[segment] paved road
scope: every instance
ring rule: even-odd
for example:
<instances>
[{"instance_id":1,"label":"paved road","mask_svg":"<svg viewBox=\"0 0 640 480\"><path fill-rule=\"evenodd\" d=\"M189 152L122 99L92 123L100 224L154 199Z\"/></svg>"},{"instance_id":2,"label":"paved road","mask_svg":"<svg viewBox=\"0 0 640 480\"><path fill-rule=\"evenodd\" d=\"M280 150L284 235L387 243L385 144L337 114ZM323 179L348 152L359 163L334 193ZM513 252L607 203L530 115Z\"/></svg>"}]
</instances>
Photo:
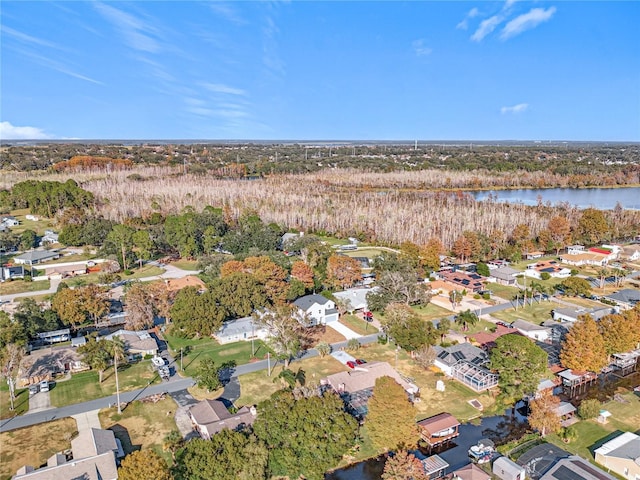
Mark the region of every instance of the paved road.
<instances>
[{"instance_id":1,"label":"paved road","mask_svg":"<svg viewBox=\"0 0 640 480\"><path fill-rule=\"evenodd\" d=\"M57 279L52 279L54 280L50 280L50 288L45 290L41 290L32 292L25 292L13 294L3 295L5 294L0 295L0 300L10 302L18 298L28 297L32 297L38 295L43 295L56 293L58 287L61 280Z\"/></svg>"}]
</instances>

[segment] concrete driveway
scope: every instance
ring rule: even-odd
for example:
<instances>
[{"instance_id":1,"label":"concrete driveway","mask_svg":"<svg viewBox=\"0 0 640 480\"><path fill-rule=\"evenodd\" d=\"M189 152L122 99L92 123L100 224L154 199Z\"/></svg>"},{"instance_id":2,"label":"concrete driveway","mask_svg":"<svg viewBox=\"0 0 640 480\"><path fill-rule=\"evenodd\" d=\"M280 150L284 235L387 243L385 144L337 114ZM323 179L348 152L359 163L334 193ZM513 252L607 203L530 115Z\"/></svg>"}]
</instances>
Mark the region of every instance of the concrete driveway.
<instances>
[{"instance_id":1,"label":"concrete driveway","mask_svg":"<svg viewBox=\"0 0 640 480\"><path fill-rule=\"evenodd\" d=\"M50 396L50 392L40 392L36 394L29 397L29 413L32 413L50 409L51 407Z\"/></svg>"}]
</instances>

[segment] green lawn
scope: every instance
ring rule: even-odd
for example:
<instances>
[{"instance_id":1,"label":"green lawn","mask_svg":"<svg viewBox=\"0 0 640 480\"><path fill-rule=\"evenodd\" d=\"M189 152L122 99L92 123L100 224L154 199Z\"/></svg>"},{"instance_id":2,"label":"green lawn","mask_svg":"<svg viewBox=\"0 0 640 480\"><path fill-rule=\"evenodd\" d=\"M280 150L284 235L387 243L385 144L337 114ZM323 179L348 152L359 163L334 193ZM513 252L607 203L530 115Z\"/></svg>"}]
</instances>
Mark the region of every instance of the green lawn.
<instances>
[{"instance_id":1,"label":"green lawn","mask_svg":"<svg viewBox=\"0 0 640 480\"><path fill-rule=\"evenodd\" d=\"M8 387L4 379L0 385L0 419L8 418L25 413L29 407L29 394L27 389L16 389L16 396L14 405L15 409L11 412L10 407L10 399Z\"/></svg>"},{"instance_id":2,"label":"green lawn","mask_svg":"<svg viewBox=\"0 0 640 480\"><path fill-rule=\"evenodd\" d=\"M190 260L182 259L180 260L171 262L171 265L175 267L183 270L192 271L196 271L198 270L197 266L198 262L193 260Z\"/></svg>"},{"instance_id":3,"label":"green lawn","mask_svg":"<svg viewBox=\"0 0 640 480\"><path fill-rule=\"evenodd\" d=\"M432 320L441 318L449 316L453 312L434 304L430 303L424 306L413 306L412 308L425 320Z\"/></svg>"},{"instance_id":4,"label":"green lawn","mask_svg":"<svg viewBox=\"0 0 640 480\"><path fill-rule=\"evenodd\" d=\"M468 330L463 330L463 325L460 325L454 322L452 322L451 328L455 331L459 333L464 335L471 336L479 332L485 332L495 328L496 327L494 323L484 320L480 320L474 325L468 325Z\"/></svg>"},{"instance_id":5,"label":"green lawn","mask_svg":"<svg viewBox=\"0 0 640 480\"><path fill-rule=\"evenodd\" d=\"M493 295L507 300L511 300L516 294L520 290L516 287L508 286L495 283L490 283L486 285L488 290L492 291Z\"/></svg>"},{"instance_id":6,"label":"green lawn","mask_svg":"<svg viewBox=\"0 0 640 480\"><path fill-rule=\"evenodd\" d=\"M564 443L557 435L549 435L547 440L573 453L577 453L585 458L593 460L594 456L592 452L601 445L621 432L631 431L636 433L640 428L640 398L631 391L622 396L627 403L610 401L603 404L601 408L610 411L612 415L607 424L600 424L595 420L581 421L574 425L578 437L569 444Z\"/></svg>"},{"instance_id":7,"label":"green lawn","mask_svg":"<svg viewBox=\"0 0 640 480\"><path fill-rule=\"evenodd\" d=\"M345 314L340 317L339 322L346 326L355 332L361 335L366 335L378 332L378 329L371 324L356 316L352 315Z\"/></svg>"},{"instance_id":8,"label":"green lawn","mask_svg":"<svg viewBox=\"0 0 640 480\"><path fill-rule=\"evenodd\" d=\"M164 271L162 268L151 265L145 265L141 268L143 269L135 268L130 271L134 272L130 275L120 272L118 274L122 280L133 280L146 277L161 275ZM82 275L75 277L63 280L68 286L84 286L92 284L97 284L99 281L99 277L100 273L95 272L86 275Z\"/></svg>"},{"instance_id":9,"label":"green lawn","mask_svg":"<svg viewBox=\"0 0 640 480\"><path fill-rule=\"evenodd\" d=\"M50 281L48 280L26 282L22 280L14 280L0 283L0 296L19 293L37 292L50 289Z\"/></svg>"},{"instance_id":10,"label":"green lawn","mask_svg":"<svg viewBox=\"0 0 640 480\"><path fill-rule=\"evenodd\" d=\"M551 311L558 308L558 304L550 301L545 301L538 303L534 302L533 305L528 305L524 307L520 307L516 310L512 308L490 314L494 317L504 321L510 323L518 319L522 319L536 324L540 324L543 322L552 318Z\"/></svg>"},{"instance_id":11,"label":"green lawn","mask_svg":"<svg viewBox=\"0 0 640 480\"><path fill-rule=\"evenodd\" d=\"M186 375L193 375L197 367L202 360L206 358L213 358L217 365L234 360L237 365L245 364L250 362L252 358L266 358L267 350L263 342L259 340L254 340L255 355L252 357L252 343L244 341L222 345L215 340L210 338L196 339L186 339L168 334L164 333L164 338L168 343L172 353L178 364L180 361L180 348L183 348L183 365Z\"/></svg>"},{"instance_id":12,"label":"green lawn","mask_svg":"<svg viewBox=\"0 0 640 480\"><path fill-rule=\"evenodd\" d=\"M53 224L53 220L37 215L38 221L28 220L24 217L29 213L29 209L19 209L11 212L10 214L16 217L20 221L20 225L11 228L12 233L21 233L27 230L31 230L40 236L44 235L44 230L52 228Z\"/></svg>"},{"instance_id":13,"label":"green lawn","mask_svg":"<svg viewBox=\"0 0 640 480\"><path fill-rule=\"evenodd\" d=\"M382 254L383 250L372 247L359 247L359 249L354 251L341 251L346 255L352 257L366 257L370 259L376 258Z\"/></svg>"},{"instance_id":14,"label":"green lawn","mask_svg":"<svg viewBox=\"0 0 640 480\"><path fill-rule=\"evenodd\" d=\"M71 262L87 261L96 256L91 255L81 254L72 254L70 255L65 255L60 258L59 259L47 262L44 264L42 264L42 268L38 268L42 270L50 265L55 265L55 264Z\"/></svg>"},{"instance_id":15,"label":"green lawn","mask_svg":"<svg viewBox=\"0 0 640 480\"><path fill-rule=\"evenodd\" d=\"M112 367L105 372L102 384L98 383L99 377L97 372L91 371L73 374L69 380L57 381L55 385L50 391L51 405L58 407L91 400L115 394L115 377ZM161 381L149 360L120 367L118 373L121 392L138 389Z\"/></svg>"}]
</instances>

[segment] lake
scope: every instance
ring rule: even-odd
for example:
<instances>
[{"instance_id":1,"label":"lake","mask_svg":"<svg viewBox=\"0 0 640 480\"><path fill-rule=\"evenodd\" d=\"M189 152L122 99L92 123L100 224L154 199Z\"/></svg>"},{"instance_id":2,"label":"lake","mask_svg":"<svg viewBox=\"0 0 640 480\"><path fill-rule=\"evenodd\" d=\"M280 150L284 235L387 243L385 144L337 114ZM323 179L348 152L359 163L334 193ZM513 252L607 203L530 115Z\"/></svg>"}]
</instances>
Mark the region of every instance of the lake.
<instances>
[{"instance_id":1,"label":"lake","mask_svg":"<svg viewBox=\"0 0 640 480\"><path fill-rule=\"evenodd\" d=\"M450 473L468 464L470 460L467 453L470 447L477 444L483 438L487 438L487 430L502 431L501 424L513 419L516 423L523 423L526 419L516 411L514 418L508 415L487 417L483 418L479 424L475 425L471 423L462 424L459 428L460 435L452 441L452 446L441 452L435 452L450 465L445 472ZM325 480L380 480L384 465L384 459L374 458L335 471L325 475ZM420 452L412 452L421 460L430 455L425 455Z\"/></svg>"},{"instance_id":2,"label":"lake","mask_svg":"<svg viewBox=\"0 0 640 480\"><path fill-rule=\"evenodd\" d=\"M539 196L544 204L549 202L553 205L563 202L582 208L592 207L604 210L614 209L618 201L624 209L640 210L640 187L624 187L620 188L587 188L583 189L567 188L532 189L470 191L476 200L485 200L490 196L499 202L520 203L527 205L537 205Z\"/></svg>"}]
</instances>

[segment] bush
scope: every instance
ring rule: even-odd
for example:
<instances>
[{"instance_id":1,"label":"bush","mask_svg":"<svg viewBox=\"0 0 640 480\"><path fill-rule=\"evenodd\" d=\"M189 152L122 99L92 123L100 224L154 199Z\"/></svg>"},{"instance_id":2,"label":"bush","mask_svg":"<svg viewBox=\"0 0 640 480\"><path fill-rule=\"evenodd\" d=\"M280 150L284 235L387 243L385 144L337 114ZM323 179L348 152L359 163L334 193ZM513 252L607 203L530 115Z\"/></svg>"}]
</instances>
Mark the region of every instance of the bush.
<instances>
[{"instance_id":1,"label":"bush","mask_svg":"<svg viewBox=\"0 0 640 480\"><path fill-rule=\"evenodd\" d=\"M383 335L379 335L377 340L379 344L384 345L385 345L389 342L388 341L387 337Z\"/></svg>"},{"instance_id":2,"label":"bush","mask_svg":"<svg viewBox=\"0 0 640 480\"><path fill-rule=\"evenodd\" d=\"M575 276L579 274L579 270L575 269L571 269L570 274L571 276Z\"/></svg>"},{"instance_id":3,"label":"bush","mask_svg":"<svg viewBox=\"0 0 640 480\"><path fill-rule=\"evenodd\" d=\"M477 300L481 299L482 298L480 294L474 294L473 298Z\"/></svg>"},{"instance_id":4,"label":"bush","mask_svg":"<svg viewBox=\"0 0 640 480\"><path fill-rule=\"evenodd\" d=\"M489 293L485 293L481 295L484 300L490 300L491 298L491 294Z\"/></svg>"},{"instance_id":5,"label":"bush","mask_svg":"<svg viewBox=\"0 0 640 480\"><path fill-rule=\"evenodd\" d=\"M578 414L580 418L585 420L595 418L598 416L600 409L601 404L599 400L595 399L588 399L583 401L580 405L578 409Z\"/></svg>"},{"instance_id":6,"label":"bush","mask_svg":"<svg viewBox=\"0 0 640 480\"><path fill-rule=\"evenodd\" d=\"M540 276L541 276L541 280L548 280L552 277L551 276L548 272L542 272Z\"/></svg>"},{"instance_id":7,"label":"bush","mask_svg":"<svg viewBox=\"0 0 640 480\"><path fill-rule=\"evenodd\" d=\"M127 275L132 275L133 273L133 271L129 269L125 270L124 269L124 274Z\"/></svg>"}]
</instances>

